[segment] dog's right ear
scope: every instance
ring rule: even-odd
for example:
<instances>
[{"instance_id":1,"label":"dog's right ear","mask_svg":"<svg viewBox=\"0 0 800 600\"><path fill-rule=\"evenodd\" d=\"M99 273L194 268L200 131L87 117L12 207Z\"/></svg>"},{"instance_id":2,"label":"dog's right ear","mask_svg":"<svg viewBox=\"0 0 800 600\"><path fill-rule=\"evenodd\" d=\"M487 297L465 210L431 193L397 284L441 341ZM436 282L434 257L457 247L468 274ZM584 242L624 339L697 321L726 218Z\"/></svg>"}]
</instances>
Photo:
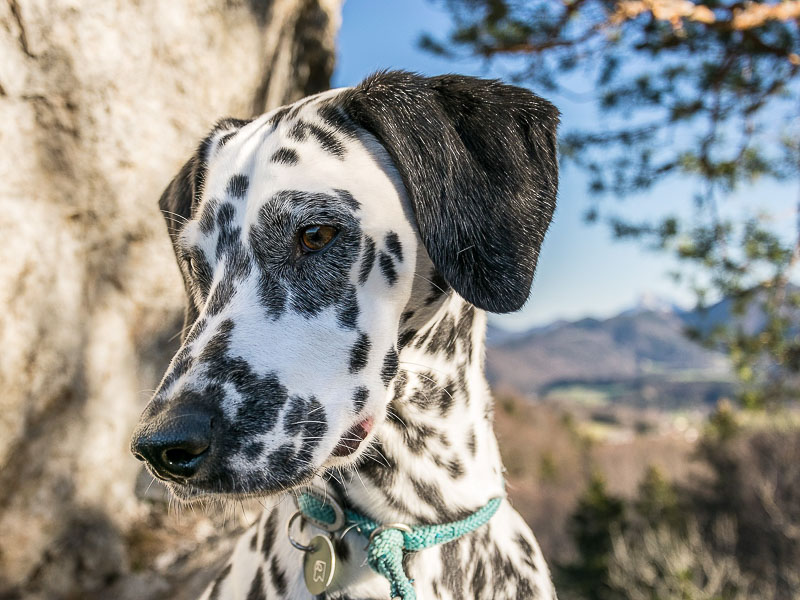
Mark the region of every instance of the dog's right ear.
<instances>
[{"instance_id":1,"label":"dog's right ear","mask_svg":"<svg viewBox=\"0 0 800 600\"><path fill-rule=\"evenodd\" d=\"M190 292L187 268L184 257L176 243L180 232L196 211L202 196L203 185L207 171L210 156L241 128L250 121L229 118L219 121L199 145L192 157L187 161L162 194L159 201L159 207L165 219L170 237L172 241L187 293L187 299L182 340L199 315L199 309L196 305Z\"/></svg>"},{"instance_id":2,"label":"dog's right ear","mask_svg":"<svg viewBox=\"0 0 800 600\"><path fill-rule=\"evenodd\" d=\"M493 312L517 311L528 298L540 250L555 209L558 181L556 132L559 112L552 104L528 90L495 81L456 75L429 77L401 71L378 72L335 99L350 121L373 135L387 151L405 185L421 240L437 270L455 291L474 306Z\"/></svg>"}]
</instances>

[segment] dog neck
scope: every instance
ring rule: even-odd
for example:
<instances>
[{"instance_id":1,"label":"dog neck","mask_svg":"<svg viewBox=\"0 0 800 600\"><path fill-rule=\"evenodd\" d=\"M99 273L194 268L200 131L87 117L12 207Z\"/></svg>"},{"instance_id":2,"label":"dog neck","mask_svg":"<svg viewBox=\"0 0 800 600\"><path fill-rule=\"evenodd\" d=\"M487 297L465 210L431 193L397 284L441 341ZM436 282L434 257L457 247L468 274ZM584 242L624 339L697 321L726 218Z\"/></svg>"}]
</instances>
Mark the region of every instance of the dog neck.
<instances>
[{"instance_id":1,"label":"dog neck","mask_svg":"<svg viewBox=\"0 0 800 600\"><path fill-rule=\"evenodd\" d=\"M483 369L486 314L431 280L432 285L443 291L438 298L430 296L405 313L399 337L399 371L388 390L389 398L387 418L376 427L373 443L355 470L331 475L331 484L339 490L351 507L381 522L441 523L463 518L503 493L503 469L493 428L492 402Z\"/></svg>"}]
</instances>

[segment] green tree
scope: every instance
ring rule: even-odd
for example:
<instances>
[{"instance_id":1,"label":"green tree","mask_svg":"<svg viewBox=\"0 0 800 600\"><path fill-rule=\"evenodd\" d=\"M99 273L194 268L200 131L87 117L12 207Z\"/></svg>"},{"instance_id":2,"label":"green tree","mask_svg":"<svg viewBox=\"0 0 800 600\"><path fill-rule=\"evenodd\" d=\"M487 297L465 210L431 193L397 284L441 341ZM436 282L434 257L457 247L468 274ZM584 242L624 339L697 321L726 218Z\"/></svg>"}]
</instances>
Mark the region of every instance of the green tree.
<instances>
[{"instance_id":1,"label":"green tree","mask_svg":"<svg viewBox=\"0 0 800 600\"><path fill-rule=\"evenodd\" d=\"M602 477L595 475L590 481L570 519L568 531L575 544L577 555L572 562L557 566L556 572L557 588L584 600L615 600L622 597L615 594L608 585L609 575L609 560L612 549L612 535L621 531L625 521L625 507L623 501L609 493Z\"/></svg>"},{"instance_id":2,"label":"green tree","mask_svg":"<svg viewBox=\"0 0 800 600\"><path fill-rule=\"evenodd\" d=\"M652 248L676 255L687 267L675 275L696 291L699 306L716 297L730 298L733 317L721 328L701 324L689 332L704 343L728 349L743 388L742 398L748 405L762 405L766 399L796 394L786 382L800 371L800 340L797 323L800 292L788 282L800 255L800 235L786 233L786 224L746 207L734 210L727 201L738 188L759 179L800 181L800 1L670 0L439 0L452 14L454 27L444 40L425 35L420 44L430 51L451 56L477 56L498 67L515 83L532 86L543 93L570 95L585 82L579 94L589 94L598 113L597 126L584 130L566 129L561 140L562 158L587 172L592 200L586 211L587 221L605 221L619 238L634 238ZM635 222L616 213L600 200L607 195L622 197L641 192L676 177L689 178L696 184L693 215L680 217L672 207L659 207L651 221ZM761 316L756 323L746 317L755 306Z\"/></svg>"}]
</instances>

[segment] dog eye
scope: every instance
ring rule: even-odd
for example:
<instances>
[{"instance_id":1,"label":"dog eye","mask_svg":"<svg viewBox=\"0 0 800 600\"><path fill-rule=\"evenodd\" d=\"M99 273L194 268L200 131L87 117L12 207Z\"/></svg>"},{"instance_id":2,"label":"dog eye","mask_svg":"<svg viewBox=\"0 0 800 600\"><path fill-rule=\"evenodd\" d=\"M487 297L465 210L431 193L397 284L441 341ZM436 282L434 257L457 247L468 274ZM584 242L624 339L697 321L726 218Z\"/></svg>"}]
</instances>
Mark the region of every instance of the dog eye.
<instances>
[{"instance_id":1,"label":"dog eye","mask_svg":"<svg viewBox=\"0 0 800 600\"><path fill-rule=\"evenodd\" d=\"M313 225L300 230L300 242L304 250L311 252L317 252L325 248L335 239L339 232L339 230L332 226L322 225Z\"/></svg>"}]
</instances>

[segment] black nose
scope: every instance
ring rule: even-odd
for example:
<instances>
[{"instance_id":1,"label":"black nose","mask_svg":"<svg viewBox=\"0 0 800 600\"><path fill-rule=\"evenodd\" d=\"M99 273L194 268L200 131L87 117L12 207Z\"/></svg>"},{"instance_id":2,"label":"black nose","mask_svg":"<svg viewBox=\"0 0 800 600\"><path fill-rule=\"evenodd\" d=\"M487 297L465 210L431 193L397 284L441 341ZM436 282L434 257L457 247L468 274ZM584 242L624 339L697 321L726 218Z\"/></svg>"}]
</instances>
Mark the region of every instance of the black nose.
<instances>
[{"instance_id":1,"label":"black nose","mask_svg":"<svg viewBox=\"0 0 800 600\"><path fill-rule=\"evenodd\" d=\"M210 415L205 415L201 411L183 414L167 414L152 423L144 423L134 435L131 448L137 459L148 462L160 477L177 481L184 481L196 473L208 455L211 442L211 430L212 420Z\"/></svg>"}]
</instances>

